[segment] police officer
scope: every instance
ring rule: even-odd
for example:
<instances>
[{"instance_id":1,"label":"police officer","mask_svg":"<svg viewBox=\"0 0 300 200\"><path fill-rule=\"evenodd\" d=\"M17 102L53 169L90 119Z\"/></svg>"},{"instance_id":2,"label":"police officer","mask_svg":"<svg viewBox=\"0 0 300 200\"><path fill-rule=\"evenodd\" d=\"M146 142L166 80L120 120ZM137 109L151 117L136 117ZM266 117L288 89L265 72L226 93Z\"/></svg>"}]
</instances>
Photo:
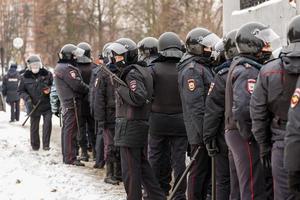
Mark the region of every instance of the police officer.
<instances>
[{"instance_id":1,"label":"police officer","mask_svg":"<svg viewBox=\"0 0 300 200\"><path fill-rule=\"evenodd\" d=\"M81 57L84 53L83 49L79 48L72 44L66 44L61 48L59 55L59 61L54 70L55 78L54 78L57 91L62 108L63 127L62 128L62 140L63 162L66 164L81 166L85 165L76 159L76 151L77 143L76 136L79 130L79 120L78 116L79 106L77 103L80 97L88 92L88 86L84 83L79 70L76 66L77 65L76 61L77 57Z\"/></svg>"},{"instance_id":2,"label":"police officer","mask_svg":"<svg viewBox=\"0 0 300 200\"><path fill-rule=\"evenodd\" d=\"M254 22L251 22L241 27L237 33L236 40L239 56L232 61L228 74L226 85L225 108L225 137L227 144L232 152L234 161L237 171L239 182L241 199L253 199L254 196L257 199L266 199L263 169L259 157L259 148L257 143L254 139L251 130L251 122L249 106L251 96L253 92L257 77L262 63L269 59L272 52L268 46L275 37L268 37L265 33L270 33L270 36L276 36L276 34L269 28L262 24Z\"/></svg>"},{"instance_id":3,"label":"police officer","mask_svg":"<svg viewBox=\"0 0 300 200\"><path fill-rule=\"evenodd\" d=\"M114 146L115 126L115 96L114 83L110 76L100 71L99 76L97 76L97 80L95 83L96 90L95 97L95 112L97 112L97 119L98 129L99 135L103 135L105 148L106 149L104 159L105 157L106 169L106 176L104 182L115 185L115 184L119 184L118 178L121 178L120 158L119 153L119 149ZM108 60L108 52L107 48L111 43L104 45L102 56L104 62L103 65L106 65L109 69L114 74L118 72L116 68L110 66L112 65Z\"/></svg>"},{"instance_id":4,"label":"police officer","mask_svg":"<svg viewBox=\"0 0 300 200\"><path fill-rule=\"evenodd\" d=\"M150 69L153 79L154 96L149 123L150 126L149 131L149 161L154 172L165 194L168 194L170 189L170 178L171 169L164 174L160 171L165 170L164 161L170 162L171 161L174 172L174 179L178 181L185 169L185 155L187 148L187 140L185 128L183 120L182 108L180 96L178 88L178 75L176 66L182 56L180 39L178 35L172 32L167 32L160 35L158 42L159 58L152 63ZM186 192L186 181L183 181L176 193L173 199L186 199L185 190Z\"/></svg>"},{"instance_id":5,"label":"police officer","mask_svg":"<svg viewBox=\"0 0 300 200\"><path fill-rule=\"evenodd\" d=\"M52 74L47 70L43 67L40 57L37 55L30 55L26 60L27 66L28 68L21 77L20 85L18 89L20 93L21 97L27 104L29 113L34 109L35 109L30 116L30 135L31 145L33 150L39 150L40 146L39 129L39 125L41 116L43 116L43 130L42 141L44 150L49 150L51 132L52 130L52 115L50 101L50 93L53 80Z\"/></svg>"},{"instance_id":6,"label":"police officer","mask_svg":"<svg viewBox=\"0 0 300 200\"><path fill-rule=\"evenodd\" d=\"M143 61L147 63L147 66L149 66L154 60L158 58L159 54L158 53L158 41L156 38L152 37L147 37L143 39L138 43L138 55L139 55L138 59L139 61Z\"/></svg>"},{"instance_id":7,"label":"police officer","mask_svg":"<svg viewBox=\"0 0 300 200\"><path fill-rule=\"evenodd\" d=\"M289 107L291 98L294 91L298 75L298 64L299 54L297 58L294 53L294 42L298 39L295 39L295 27L299 25L300 19L299 17L289 24L287 37L289 41L289 45L283 48L279 58L273 60L265 64L259 73L255 89L251 97L250 105L250 109L252 121L252 130L256 140L259 145L260 153L260 159L263 165L268 168L272 167L274 194L274 199L295 199L294 195L288 190L288 176L287 171L283 166L284 141L284 137L286 133L286 126L288 118L287 114ZM261 30L260 36L265 38L267 34L271 37L271 33L268 33L269 29ZM262 48L265 51L270 50L270 46Z\"/></svg>"},{"instance_id":8,"label":"police officer","mask_svg":"<svg viewBox=\"0 0 300 200\"><path fill-rule=\"evenodd\" d=\"M206 105L205 109L203 133L203 139L207 149L208 153L211 157L215 156L216 162L216 177L217 191L216 198L219 200L228 200L230 194L230 199L239 199L239 190L238 183L234 169L235 165L231 166L232 170L230 174L228 153L228 147L225 141L224 134L225 95L226 81L229 67L232 61L233 57L237 56L237 50L235 40L237 30L233 30L226 34L220 42L215 45L215 49L218 53L215 59L218 63L222 62L221 58L223 53L226 59L227 60L214 68L215 76L210 86L206 100ZM233 159L231 155L229 159ZM230 179L230 175L231 173L231 181Z\"/></svg>"},{"instance_id":9,"label":"police officer","mask_svg":"<svg viewBox=\"0 0 300 200\"><path fill-rule=\"evenodd\" d=\"M116 120L115 145L120 147L121 160L122 166L122 177L127 195L127 199L134 200L142 200L142 185L148 195L146 199L157 200L166 199L162 191L159 187L158 183L147 159L146 152L146 147L148 132L148 120L151 107L152 87L153 87L152 78L146 68L137 64L138 51L136 45L131 39L125 38L121 38L107 48L111 49L111 58L120 72L120 77L125 83L116 87Z\"/></svg>"},{"instance_id":10,"label":"police officer","mask_svg":"<svg viewBox=\"0 0 300 200\"><path fill-rule=\"evenodd\" d=\"M291 99L290 109L289 110L288 115L287 132L285 136L285 143L286 141L284 156L285 167L288 172L288 186L291 192L293 192L296 200L300 199L300 178L299 149L299 136L300 130L299 126L300 122L300 112L299 108L300 108L299 104L300 96L300 80L299 77L296 86L296 88ZM297 49L299 44L295 44ZM298 69L298 75L300 71Z\"/></svg>"},{"instance_id":11,"label":"police officer","mask_svg":"<svg viewBox=\"0 0 300 200\"><path fill-rule=\"evenodd\" d=\"M96 138L95 133L95 124L94 119L90 112L89 99L89 98L88 94L84 94L86 95L83 95L80 101L81 108L79 113L80 133L78 140L79 144L81 148L81 155L80 159L83 161L88 161L89 159L88 151L88 147L91 148L94 156L95 158L95 142ZM91 53L91 47L88 43L84 42L81 42L76 46L84 50L84 55L80 57L77 58L77 66L81 74L84 83L88 85L89 85L91 77L92 71L92 70L98 66L92 62Z\"/></svg>"},{"instance_id":12,"label":"police officer","mask_svg":"<svg viewBox=\"0 0 300 200\"><path fill-rule=\"evenodd\" d=\"M11 64L10 69L9 69L7 74L3 76L2 92L3 96L6 96L6 102L10 105L11 109L11 115L9 123L10 122L19 121L20 111L20 96L18 92L18 86L20 82L20 75L18 71L17 70L17 64Z\"/></svg>"},{"instance_id":13,"label":"police officer","mask_svg":"<svg viewBox=\"0 0 300 200\"><path fill-rule=\"evenodd\" d=\"M195 163L192 165L188 179L188 200L201 199L206 199L207 191L210 179L210 160L203 142L203 122L205 105L205 101L210 84L213 78L213 73L211 67L211 61L210 57L212 52L212 48L219 39L215 34L203 28L195 28L188 33L186 37L186 45L187 51L182 58L178 66L178 81L183 110L184 120L189 143L191 146L192 157L198 148L200 148L198 155L196 156Z\"/></svg>"}]
</instances>

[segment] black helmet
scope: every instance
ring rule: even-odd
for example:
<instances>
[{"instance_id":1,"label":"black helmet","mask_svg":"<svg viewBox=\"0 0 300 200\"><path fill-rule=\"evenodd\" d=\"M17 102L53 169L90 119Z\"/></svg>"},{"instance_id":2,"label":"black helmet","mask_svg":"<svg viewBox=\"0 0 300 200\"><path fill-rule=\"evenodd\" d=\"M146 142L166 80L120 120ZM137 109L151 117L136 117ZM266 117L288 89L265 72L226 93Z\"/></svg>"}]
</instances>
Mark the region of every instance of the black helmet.
<instances>
[{"instance_id":1,"label":"black helmet","mask_svg":"<svg viewBox=\"0 0 300 200\"><path fill-rule=\"evenodd\" d=\"M77 63L90 63L92 62L91 55L91 48L90 44L89 44L85 42L82 42L80 43L76 46L84 50L84 55L80 57L77 58Z\"/></svg>"},{"instance_id":2,"label":"black helmet","mask_svg":"<svg viewBox=\"0 0 300 200\"><path fill-rule=\"evenodd\" d=\"M185 44L183 40L180 40L181 44L181 51L184 53L186 53L186 48Z\"/></svg>"},{"instance_id":3,"label":"black helmet","mask_svg":"<svg viewBox=\"0 0 300 200\"><path fill-rule=\"evenodd\" d=\"M29 70L33 72L32 73L36 74L36 72L37 74L42 67L42 65L41 58L37 55L31 55L26 59L26 63L27 65Z\"/></svg>"},{"instance_id":4,"label":"black helmet","mask_svg":"<svg viewBox=\"0 0 300 200\"><path fill-rule=\"evenodd\" d=\"M117 40L116 41L115 43L121 44L126 50L124 53L124 48L122 51L121 49L119 48L116 49L121 50L119 53L123 51L123 53L119 54L115 51L114 53L118 54L116 55L122 55L124 56L124 60L126 64L132 64L137 62L138 55L138 51L137 46L135 42L129 38L121 38Z\"/></svg>"},{"instance_id":5,"label":"black helmet","mask_svg":"<svg viewBox=\"0 0 300 200\"><path fill-rule=\"evenodd\" d=\"M288 26L287 33L287 37L288 45L282 48L282 53L286 54L289 53L295 52L295 50L299 51L300 47L300 15L293 17Z\"/></svg>"},{"instance_id":6,"label":"black helmet","mask_svg":"<svg viewBox=\"0 0 300 200\"><path fill-rule=\"evenodd\" d=\"M210 52L209 51L207 55L205 49L206 48L213 48L218 41L220 41L220 38L215 34L204 28L194 28L187 34L186 39L186 44L187 52L191 54L198 55L205 55L210 56Z\"/></svg>"},{"instance_id":7,"label":"black helmet","mask_svg":"<svg viewBox=\"0 0 300 200\"><path fill-rule=\"evenodd\" d=\"M181 58L183 53L182 52L181 50L182 48L181 42L179 37L176 33L172 32L165 32L159 37L158 42L158 50L161 55L165 57L170 57Z\"/></svg>"},{"instance_id":8,"label":"black helmet","mask_svg":"<svg viewBox=\"0 0 300 200\"><path fill-rule=\"evenodd\" d=\"M251 54L252 55L257 56L257 54L262 52L263 48L268 44L272 42L273 40L278 38L278 35L271 29L263 24L256 22L251 22L242 26L238 31L236 35L236 42L237 48L239 53L247 54Z\"/></svg>"},{"instance_id":9,"label":"black helmet","mask_svg":"<svg viewBox=\"0 0 300 200\"><path fill-rule=\"evenodd\" d=\"M236 56L238 55L238 53L236 45L236 40L235 40L237 32L237 29L236 29L227 33L223 38L223 42L224 46L225 54L226 59L231 59Z\"/></svg>"},{"instance_id":10,"label":"black helmet","mask_svg":"<svg viewBox=\"0 0 300 200\"><path fill-rule=\"evenodd\" d=\"M67 44L63 46L60 51L59 55L59 59L62 60L67 61L71 61L75 60L79 57L83 56L84 54L84 50L72 44Z\"/></svg>"},{"instance_id":11,"label":"black helmet","mask_svg":"<svg viewBox=\"0 0 300 200\"><path fill-rule=\"evenodd\" d=\"M300 17L299 15L297 16L293 17L289 24L287 34L288 43L293 43L300 42Z\"/></svg>"},{"instance_id":12,"label":"black helmet","mask_svg":"<svg viewBox=\"0 0 300 200\"><path fill-rule=\"evenodd\" d=\"M220 41L216 43L214 47L211 49L213 50L212 53L213 63L211 64L215 65L219 65L221 64L225 61L225 57L224 52L225 54L224 44L222 40L220 40Z\"/></svg>"},{"instance_id":13,"label":"black helmet","mask_svg":"<svg viewBox=\"0 0 300 200\"><path fill-rule=\"evenodd\" d=\"M158 40L156 38L152 37L147 37L143 39L138 43L138 49L140 60L143 60L148 57L158 54Z\"/></svg>"}]
</instances>

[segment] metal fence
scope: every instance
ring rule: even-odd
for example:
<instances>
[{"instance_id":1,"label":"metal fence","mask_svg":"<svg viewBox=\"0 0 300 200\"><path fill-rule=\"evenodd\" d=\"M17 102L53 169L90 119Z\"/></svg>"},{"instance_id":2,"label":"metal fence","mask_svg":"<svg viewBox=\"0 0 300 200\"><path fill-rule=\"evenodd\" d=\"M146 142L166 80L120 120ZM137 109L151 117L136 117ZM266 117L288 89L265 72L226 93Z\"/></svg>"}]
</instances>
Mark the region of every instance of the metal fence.
<instances>
[{"instance_id":1,"label":"metal fence","mask_svg":"<svg viewBox=\"0 0 300 200\"><path fill-rule=\"evenodd\" d=\"M254 6L255 6L264 2L268 1L270 0L240 0L240 9L243 9L248 8Z\"/></svg>"}]
</instances>

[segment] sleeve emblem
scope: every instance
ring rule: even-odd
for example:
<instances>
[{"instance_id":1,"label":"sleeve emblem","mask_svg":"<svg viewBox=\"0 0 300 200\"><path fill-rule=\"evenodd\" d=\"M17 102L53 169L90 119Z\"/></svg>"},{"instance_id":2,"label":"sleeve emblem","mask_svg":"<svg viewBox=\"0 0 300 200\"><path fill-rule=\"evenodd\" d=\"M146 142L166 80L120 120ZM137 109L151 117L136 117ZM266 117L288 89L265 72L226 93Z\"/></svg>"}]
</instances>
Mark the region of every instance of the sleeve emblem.
<instances>
[{"instance_id":1,"label":"sleeve emblem","mask_svg":"<svg viewBox=\"0 0 300 200\"><path fill-rule=\"evenodd\" d=\"M247 91L251 94L254 92L256 81L255 79L248 79L247 84Z\"/></svg>"},{"instance_id":2,"label":"sleeve emblem","mask_svg":"<svg viewBox=\"0 0 300 200\"><path fill-rule=\"evenodd\" d=\"M77 76L75 71L73 70L69 72L69 73L71 77L71 78L76 79L76 75Z\"/></svg>"},{"instance_id":3,"label":"sleeve emblem","mask_svg":"<svg viewBox=\"0 0 300 200\"><path fill-rule=\"evenodd\" d=\"M188 88L190 91L194 91L196 87L196 84L194 79L188 79Z\"/></svg>"},{"instance_id":4,"label":"sleeve emblem","mask_svg":"<svg viewBox=\"0 0 300 200\"><path fill-rule=\"evenodd\" d=\"M137 83L136 80L132 80L131 82L130 80L130 89L134 92L135 92L137 87Z\"/></svg>"},{"instance_id":5,"label":"sleeve emblem","mask_svg":"<svg viewBox=\"0 0 300 200\"><path fill-rule=\"evenodd\" d=\"M209 96L213 89L215 84L213 81L210 85L210 87L208 91L208 94L207 95Z\"/></svg>"},{"instance_id":6,"label":"sleeve emblem","mask_svg":"<svg viewBox=\"0 0 300 200\"><path fill-rule=\"evenodd\" d=\"M298 104L300 96L300 88L296 88L296 89L293 95L292 94L291 103L291 108L297 107L295 106Z\"/></svg>"}]
</instances>

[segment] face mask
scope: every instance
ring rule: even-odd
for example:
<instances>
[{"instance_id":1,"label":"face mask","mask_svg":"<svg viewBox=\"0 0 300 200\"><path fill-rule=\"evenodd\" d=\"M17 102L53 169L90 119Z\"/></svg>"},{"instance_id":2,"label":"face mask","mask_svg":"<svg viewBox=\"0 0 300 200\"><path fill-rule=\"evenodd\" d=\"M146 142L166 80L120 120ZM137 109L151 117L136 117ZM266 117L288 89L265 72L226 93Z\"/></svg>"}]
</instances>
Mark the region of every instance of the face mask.
<instances>
[{"instance_id":1,"label":"face mask","mask_svg":"<svg viewBox=\"0 0 300 200\"><path fill-rule=\"evenodd\" d=\"M272 52L262 52L262 53L259 59L259 62L262 64L269 60L270 60L271 56L272 56Z\"/></svg>"},{"instance_id":2,"label":"face mask","mask_svg":"<svg viewBox=\"0 0 300 200\"><path fill-rule=\"evenodd\" d=\"M121 62L116 62L115 64L116 68L120 71L122 71L125 67L126 66L124 61L119 61Z\"/></svg>"},{"instance_id":3,"label":"face mask","mask_svg":"<svg viewBox=\"0 0 300 200\"><path fill-rule=\"evenodd\" d=\"M33 62L35 63L31 63L29 66L32 72L32 73L37 74L39 71L41 67L42 66L40 62Z\"/></svg>"}]
</instances>

